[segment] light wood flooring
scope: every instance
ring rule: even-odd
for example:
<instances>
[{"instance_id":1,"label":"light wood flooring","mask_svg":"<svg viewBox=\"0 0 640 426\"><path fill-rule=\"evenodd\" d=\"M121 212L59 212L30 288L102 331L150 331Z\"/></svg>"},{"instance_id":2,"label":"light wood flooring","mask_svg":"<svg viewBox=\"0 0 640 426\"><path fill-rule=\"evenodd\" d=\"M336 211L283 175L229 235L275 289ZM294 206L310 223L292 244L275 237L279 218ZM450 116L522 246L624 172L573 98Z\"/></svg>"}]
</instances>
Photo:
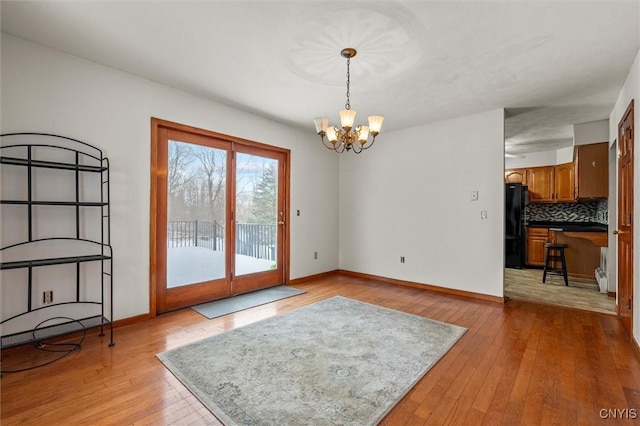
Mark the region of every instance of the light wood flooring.
<instances>
[{"instance_id":1,"label":"light wood flooring","mask_svg":"<svg viewBox=\"0 0 640 426\"><path fill-rule=\"evenodd\" d=\"M543 269L521 269L505 268L505 280L504 295L509 298L526 300L593 311L602 313L615 314L615 298L600 293L597 281L569 277L569 286L565 286L562 276L547 274L546 283L542 283Z\"/></svg>"},{"instance_id":2,"label":"light wood flooring","mask_svg":"<svg viewBox=\"0 0 640 426\"><path fill-rule=\"evenodd\" d=\"M466 327L468 331L450 351L436 364L383 420L381 425L518 425L556 424L560 425L633 424L633 421L605 420L601 418L601 409L640 408L640 358L615 316L511 299L505 304L462 297L341 275L333 275L296 285L308 293L208 321L192 309L184 309L144 322L115 329L116 346L109 348L107 337L87 336L80 351L50 365L22 373L5 374L1 381L1 422L3 426L19 424L40 425L194 425L219 424L215 418L155 357L157 353L243 326L335 295L339 295ZM40 351L31 349L22 351L4 351L2 369L27 366L43 355ZM313 419L301 419L301 424L313 424Z\"/></svg>"}]
</instances>

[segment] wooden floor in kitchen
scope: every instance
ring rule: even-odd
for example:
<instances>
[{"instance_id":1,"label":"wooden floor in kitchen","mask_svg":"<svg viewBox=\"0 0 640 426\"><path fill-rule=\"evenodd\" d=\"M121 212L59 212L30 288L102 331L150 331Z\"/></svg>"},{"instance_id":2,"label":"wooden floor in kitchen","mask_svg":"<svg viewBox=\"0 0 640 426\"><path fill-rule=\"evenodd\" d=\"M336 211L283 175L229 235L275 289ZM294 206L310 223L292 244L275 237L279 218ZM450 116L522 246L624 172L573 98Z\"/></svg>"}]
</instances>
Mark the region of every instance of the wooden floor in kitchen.
<instances>
[{"instance_id":1,"label":"wooden floor in kitchen","mask_svg":"<svg viewBox=\"0 0 640 426\"><path fill-rule=\"evenodd\" d=\"M521 269L505 268L505 277L504 294L507 298L526 300L604 313L615 314L615 298L599 292L599 287L596 281L569 277L569 286L566 287L562 276L548 274L545 283L542 282L543 269Z\"/></svg>"},{"instance_id":2,"label":"wooden floor in kitchen","mask_svg":"<svg viewBox=\"0 0 640 426\"><path fill-rule=\"evenodd\" d=\"M338 295L469 328L465 334L388 414L380 424L387 426L406 425L532 425L547 424L568 425L631 424L638 420L611 419L611 413L631 413L623 410L640 409L640 356L615 316L512 299L503 304L337 274L319 278L294 286L306 290L304 294L211 320L187 308L115 330L115 347L108 347L108 338L90 334L84 340L81 350L51 364L28 371L3 375L0 423L4 426L20 424L61 425L220 425L216 418L155 358L157 353L240 327L333 296ZM3 352L2 370L15 369L42 362L46 352L29 349ZM313 419L300 419L300 424L313 424Z\"/></svg>"}]
</instances>

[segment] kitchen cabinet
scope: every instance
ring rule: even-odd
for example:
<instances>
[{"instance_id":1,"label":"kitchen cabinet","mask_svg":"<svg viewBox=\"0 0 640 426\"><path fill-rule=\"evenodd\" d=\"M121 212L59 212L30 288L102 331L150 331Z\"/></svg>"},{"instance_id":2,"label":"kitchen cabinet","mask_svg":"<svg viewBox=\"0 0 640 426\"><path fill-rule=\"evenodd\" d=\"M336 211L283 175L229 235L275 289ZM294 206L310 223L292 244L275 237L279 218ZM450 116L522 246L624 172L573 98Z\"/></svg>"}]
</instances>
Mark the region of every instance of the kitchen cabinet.
<instances>
[{"instance_id":1,"label":"kitchen cabinet","mask_svg":"<svg viewBox=\"0 0 640 426\"><path fill-rule=\"evenodd\" d=\"M554 202L571 202L576 201L576 196L574 180L574 163L564 163L566 164L561 164L554 167Z\"/></svg>"},{"instance_id":2,"label":"kitchen cabinet","mask_svg":"<svg viewBox=\"0 0 640 426\"><path fill-rule=\"evenodd\" d=\"M572 202L576 201L575 193L574 164L572 163L559 164L561 165L538 167L528 169L527 174L529 178L529 188L530 202Z\"/></svg>"},{"instance_id":3,"label":"kitchen cabinet","mask_svg":"<svg viewBox=\"0 0 640 426\"><path fill-rule=\"evenodd\" d=\"M543 244L548 243L568 244L568 248L565 251L567 272L570 277L585 279L594 279L594 271L599 266L600 258L600 247L606 246L607 233L603 232L553 231L548 228L535 228L531 227L527 229L527 235L526 248L527 246L526 262L527 266L544 267L545 249ZM560 267L559 262L552 267Z\"/></svg>"},{"instance_id":4,"label":"kitchen cabinet","mask_svg":"<svg viewBox=\"0 0 640 426\"><path fill-rule=\"evenodd\" d=\"M549 242L549 228L527 228L527 240L526 244L527 248L527 265L532 266L544 266L545 252L544 244Z\"/></svg>"},{"instance_id":5,"label":"kitchen cabinet","mask_svg":"<svg viewBox=\"0 0 640 426\"><path fill-rule=\"evenodd\" d=\"M608 142L576 146L574 153L574 162L556 165L505 170L505 183L521 183L528 186L529 198L529 203L575 202L579 200L599 199L608 197Z\"/></svg>"},{"instance_id":6,"label":"kitchen cabinet","mask_svg":"<svg viewBox=\"0 0 640 426\"><path fill-rule=\"evenodd\" d=\"M556 232L556 242L567 244L568 248L565 251L568 275L577 278L593 280L595 270L600 264L600 246L603 244L597 244L593 241L605 241L607 237L607 233L591 232Z\"/></svg>"},{"instance_id":7,"label":"kitchen cabinet","mask_svg":"<svg viewBox=\"0 0 640 426\"><path fill-rule=\"evenodd\" d=\"M520 183L527 186L527 169L513 169L511 170L505 170L505 183Z\"/></svg>"},{"instance_id":8,"label":"kitchen cabinet","mask_svg":"<svg viewBox=\"0 0 640 426\"><path fill-rule=\"evenodd\" d=\"M542 202L554 202L554 195L555 185L554 178L555 174L554 170L554 166L544 166L542 167L536 167L527 169L527 181L529 196L529 200L531 203Z\"/></svg>"},{"instance_id":9,"label":"kitchen cabinet","mask_svg":"<svg viewBox=\"0 0 640 426\"><path fill-rule=\"evenodd\" d=\"M608 197L608 142L576 146L574 153L574 180L576 199L595 199Z\"/></svg>"}]
</instances>

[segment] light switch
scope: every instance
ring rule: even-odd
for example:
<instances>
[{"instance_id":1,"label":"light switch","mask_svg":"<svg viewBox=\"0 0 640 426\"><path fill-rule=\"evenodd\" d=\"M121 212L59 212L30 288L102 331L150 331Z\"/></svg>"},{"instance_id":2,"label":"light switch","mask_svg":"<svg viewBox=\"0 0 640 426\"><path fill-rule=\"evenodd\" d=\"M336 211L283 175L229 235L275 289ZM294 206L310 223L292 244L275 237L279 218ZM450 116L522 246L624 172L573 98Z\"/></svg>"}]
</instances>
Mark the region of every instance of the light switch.
<instances>
[{"instance_id":1,"label":"light switch","mask_svg":"<svg viewBox=\"0 0 640 426\"><path fill-rule=\"evenodd\" d=\"M478 199L478 192L479 191L475 190L471 192L471 201L477 201Z\"/></svg>"}]
</instances>

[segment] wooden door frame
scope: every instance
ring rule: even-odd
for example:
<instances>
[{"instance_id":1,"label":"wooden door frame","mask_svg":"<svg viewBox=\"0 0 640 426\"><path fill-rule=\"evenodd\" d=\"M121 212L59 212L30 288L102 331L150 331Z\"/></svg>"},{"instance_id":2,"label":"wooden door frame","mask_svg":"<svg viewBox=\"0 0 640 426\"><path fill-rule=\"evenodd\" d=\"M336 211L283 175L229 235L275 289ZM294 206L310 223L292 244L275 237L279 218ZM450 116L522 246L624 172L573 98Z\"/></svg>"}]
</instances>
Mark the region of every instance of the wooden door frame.
<instances>
[{"instance_id":1,"label":"wooden door frame","mask_svg":"<svg viewBox=\"0 0 640 426\"><path fill-rule=\"evenodd\" d=\"M620 300L621 293L620 286L625 284L619 279L620 273L623 269L620 264L622 258L620 251L620 236L619 232L621 228L620 218L624 213L620 207L621 198L621 182L620 153L616 160L618 182L617 187L617 204L616 231L613 233L617 234L616 244L617 262L617 298L616 311L620 320L621 316L621 303L625 302ZM636 149L635 142L635 121L634 100L632 99L624 113L620 119L617 127L618 131L617 146L618 153L624 144L622 134L624 130L623 125L630 115L632 129L631 134L632 142L631 161L632 179L629 183L631 187L629 203L633 212L634 202L633 179L635 173L634 166L634 150ZM633 215L631 212L630 231L630 244L631 256L628 274L624 272L628 276L629 284L629 294L627 295L630 299L630 313L629 336L633 341L634 317L635 313L634 286L634 231L635 225Z\"/></svg>"},{"instance_id":2,"label":"wooden door frame","mask_svg":"<svg viewBox=\"0 0 640 426\"><path fill-rule=\"evenodd\" d=\"M177 130L222 140L247 147L253 147L280 152L284 157L284 166L286 173L283 186L284 190L283 198L284 218L285 223L283 234L283 279L285 284L290 283L290 194L290 150L233 136L152 117L151 122L151 146L153 147L159 136L162 128ZM158 208L159 196L157 183L152 181L158 178L161 171L159 168L157 150L151 148L150 187L150 232L149 245L150 249L149 278L149 317L154 319L157 315L157 286L158 282L157 271L158 258L156 253L157 239L155 231L159 222L162 218L158 218Z\"/></svg>"}]
</instances>

